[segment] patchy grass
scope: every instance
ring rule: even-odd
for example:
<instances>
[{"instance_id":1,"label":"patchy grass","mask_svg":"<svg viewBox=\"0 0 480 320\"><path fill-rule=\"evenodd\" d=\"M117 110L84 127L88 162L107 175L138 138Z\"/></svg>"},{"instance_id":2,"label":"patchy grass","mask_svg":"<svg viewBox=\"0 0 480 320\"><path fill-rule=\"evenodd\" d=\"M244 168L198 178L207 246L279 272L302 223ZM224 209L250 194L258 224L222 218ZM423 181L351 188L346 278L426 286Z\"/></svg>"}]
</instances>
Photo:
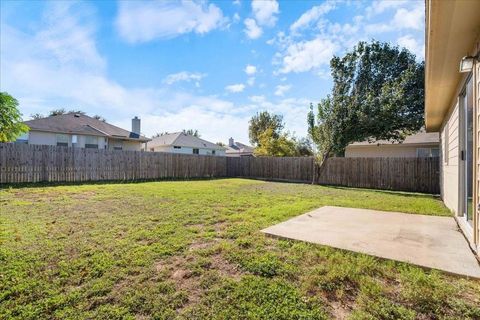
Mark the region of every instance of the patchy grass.
<instances>
[{"instance_id":1,"label":"patchy grass","mask_svg":"<svg viewBox=\"0 0 480 320\"><path fill-rule=\"evenodd\" d=\"M432 271L426 271L415 266L305 243L264 237L258 230L324 205L344 206L406 212L414 214L450 215L439 199L426 195L232 179L180 182L154 182L134 184L105 184L2 189L0 195L0 319L86 319L317 319L340 318L365 319L480 319L480 284Z\"/></svg>"}]
</instances>

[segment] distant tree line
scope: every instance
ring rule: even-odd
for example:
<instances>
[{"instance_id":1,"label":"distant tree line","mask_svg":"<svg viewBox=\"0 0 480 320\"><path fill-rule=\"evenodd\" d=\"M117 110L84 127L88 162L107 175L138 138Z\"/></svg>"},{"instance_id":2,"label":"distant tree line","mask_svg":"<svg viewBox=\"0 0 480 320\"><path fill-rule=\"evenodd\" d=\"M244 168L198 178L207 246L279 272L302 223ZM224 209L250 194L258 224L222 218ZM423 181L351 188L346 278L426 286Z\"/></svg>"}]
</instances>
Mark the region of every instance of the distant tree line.
<instances>
[{"instance_id":1,"label":"distant tree line","mask_svg":"<svg viewBox=\"0 0 480 320\"><path fill-rule=\"evenodd\" d=\"M201 136L198 130L196 129L183 129L182 132L187 135L190 135L195 137L200 138ZM166 131L162 132L160 132L153 135L152 138L154 138L159 137L170 133Z\"/></svg>"},{"instance_id":2,"label":"distant tree line","mask_svg":"<svg viewBox=\"0 0 480 320\"><path fill-rule=\"evenodd\" d=\"M81 110L75 110L75 109L67 111L65 108L60 108L58 109L54 109L50 111L47 115L45 115L38 113L32 114L30 117L33 119L39 119L47 117L61 115L71 113L86 115L86 112L85 112ZM91 117L98 120L99 120L103 122L107 122L105 118L99 115L95 115Z\"/></svg>"},{"instance_id":3,"label":"distant tree line","mask_svg":"<svg viewBox=\"0 0 480 320\"><path fill-rule=\"evenodd\" d=\"M249 123L249 134L250 142L255 146L254 154L258 156L309 156L313 155L312 144L308 138L298 138L288 132L283 131L285 127L282 115L270 113L267 111L262 111L253 116Z\"/></svg>"}]
</instances>

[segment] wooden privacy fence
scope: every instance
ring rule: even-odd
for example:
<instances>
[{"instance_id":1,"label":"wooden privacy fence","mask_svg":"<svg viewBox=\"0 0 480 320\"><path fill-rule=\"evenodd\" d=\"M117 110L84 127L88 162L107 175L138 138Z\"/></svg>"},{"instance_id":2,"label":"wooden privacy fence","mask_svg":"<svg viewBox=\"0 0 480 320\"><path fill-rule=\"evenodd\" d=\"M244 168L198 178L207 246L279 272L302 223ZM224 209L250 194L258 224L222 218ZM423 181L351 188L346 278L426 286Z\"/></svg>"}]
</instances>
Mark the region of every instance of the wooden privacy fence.
<instances>
[{"instance_id":1,"label":"wooden privacy fence","mask_svg":"<svg viewBox=\"0 0 480 320\"><path fill-rule=\"evenodd\" d=\"M260 179L297 182L312 182L314 167L314 162L312 157L238 157L234 158L228 158L227 165L227 176L232 177L244 177Z\"/></svg>"},{"instance_id":2,"label":"wooden privacy fence","mask_svg":"<svg viewBox=\"0 0 480 320\"><path fill-rule=\"evenodd\" d=\"M0 183L53 182L71 182L121 180L186 179L193 178L238 177L284 181L311 183L315 174L317 174L315 182L319 184L418 192L439 194L439 158L329 158L320 174L313 157L231 157L192 155L164 153L87 149L50 146L7 144L0 144Z\"/></svg>"},{"instance_id":3,"label":"wooden privacy fence","mask_svg":"<svg viewBox=\"0 0 480 320\"><path fill-rule=\"evenodd\" d=\"M329 158L317 179L318 184L332 185L363 188L383 189L390 190L419 192L436 194L440 193L440 178L439 171L440 162L438 157L426 158L410 158Z\"/></svg>"},{"instance_id":4,"label":"wooden privacy fence","mask_svg":"<svg viewBox=\"0 0 480 320\"><path fill-rule=\"evenodd\" d=\"M260 179L299 182L304 182L308 183L313 181L313 174L317 175L315 182L319 184L364 188L419 192L438 194L440 192L439 167L439 158L329 158L321 172L312 157L288 157L282 158L270 157L251 158L229 158L227 164L227 177L244 177Z\"/></svg>"},{"instance_id":5,"label":"wooden privacy fence","mask_svg":"<svg viewBox=\"0 0 480 320\"><path fill-rule=\"evenodd\" d=\"M0 144L0 183L51 182L71 182L121 180L176 179L226 177L226 157L188 155L167 153L162 153L127 151L88 149L50 146L9 144Z\"/></svg>"}]
</instances>

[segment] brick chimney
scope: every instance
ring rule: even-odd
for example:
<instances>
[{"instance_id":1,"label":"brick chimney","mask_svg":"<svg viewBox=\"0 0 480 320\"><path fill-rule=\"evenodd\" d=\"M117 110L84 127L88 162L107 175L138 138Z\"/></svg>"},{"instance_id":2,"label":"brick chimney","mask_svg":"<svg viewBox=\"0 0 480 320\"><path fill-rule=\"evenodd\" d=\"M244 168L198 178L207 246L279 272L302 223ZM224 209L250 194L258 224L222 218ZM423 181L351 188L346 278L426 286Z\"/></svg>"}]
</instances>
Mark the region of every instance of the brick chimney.
<instances>
[{"instance_id":1,"label":"brick chimney","mask_svg":"<svg viewBox=\"0 0 480 320\"><path fill-rule=\"evenodd\" d=\"M234 146L234 140L231 136L229 139L229 145L230 147Z\"/></svg>"},{"instance_id":2,"label":"brick chimney","mask_svg":"<svg viewBox=\"0 0 480 320\"><path fill-rule=\"evenodd\" d=\"M136 115L132 120L132 128L131 132L135 133L139 135L140 135L141 127L141 121Z\"/></svg>"}]
</instances>

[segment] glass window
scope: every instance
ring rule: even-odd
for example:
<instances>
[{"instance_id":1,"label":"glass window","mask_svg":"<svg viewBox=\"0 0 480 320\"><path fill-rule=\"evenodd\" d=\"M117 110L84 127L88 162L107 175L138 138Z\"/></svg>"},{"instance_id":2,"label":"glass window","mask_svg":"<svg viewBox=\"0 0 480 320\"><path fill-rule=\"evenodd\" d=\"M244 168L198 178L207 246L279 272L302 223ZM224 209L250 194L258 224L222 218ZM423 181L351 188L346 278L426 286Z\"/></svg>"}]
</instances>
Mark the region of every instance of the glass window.
<instances>
[{"instance_id":1,"label":"glass window","mask_svg":"<svg viewBox=\"0 0 480 320\"><path fill-rule=\"evenodd\" d=\"M212 155L215 155L216 151L217 150L212 150Z\"/></svg>"},{"instance_id":2,"label":"glass window","mask_svg":"<svg viewBox=\"0 0 480 320\"><path fill-rule=\"evenodd\" d=\"M445 139L444 146L444 163L449 164L449 126L449 122L447 122L445 126L445 134L444 141Z\"/></svg>"},{"instance_id":3,"label":"glass window","mask_svg":"<svg viewBox=\"0 0 480 320\"><path fill-rule=\"evenodd\" d=\"M418 148L416 149L417 157L421 158L432 157L438 157L439 155L439 148Z\"/></svg>"},{"instance_id":4,"label":"glass window","mask_svg":"<svg viewBox=\"0 0 480 320\"><path fill-rule=\"evenodd\" d=\"M56 145L59 146L63 146L68 147L68 135L62 134L56 134Z\"/></svg>"},{"instance_id":5,"label":"glass window","mask_svg":"<svg viewBox=\"0 0 480 320\"><path fill-rule=\"evenodd\" d=\"M116 150L123 150L123 141L119 140L111 140L110 143L111 149Z\"/></svg>"},{"instance_id":6,"label":"glass window","mask_svg":"<svg viewBox=\"0 0 480 320\"><path fill-rule=\"evenodd\" d=\"M18 137L16 141L15 142L15 143L20 144L28 144L29 137L29 133L25 133Z\"/></svg>"},{"instance_id":7,"label":"glass window","mask_svg":"<svg viewBox=\"0 0 480 320\"><path fill-rule=\"evenodd\" d=\"M181 149L181 146L174 146L174 149Z\"/></svg>"},{"instance_id":8,"label":"glass window","mask_svg":"<svg viewBox=\"0 0 480 320\"><path fill-rule=\"evenodd\" d=\"M85 148L91 148L98 149L98 137L94 136L86 136L85 139Z\"/></svg>"},{"instance_id":9,"label":"glass window","mask_svg":"<svg viewBox=\"0 0 480 320\"><path fill-rule=\"evenodd\" d=\"M199 154L199 149L195 148L193 150L193 154Z\"/></svg>"}]
</instances>

